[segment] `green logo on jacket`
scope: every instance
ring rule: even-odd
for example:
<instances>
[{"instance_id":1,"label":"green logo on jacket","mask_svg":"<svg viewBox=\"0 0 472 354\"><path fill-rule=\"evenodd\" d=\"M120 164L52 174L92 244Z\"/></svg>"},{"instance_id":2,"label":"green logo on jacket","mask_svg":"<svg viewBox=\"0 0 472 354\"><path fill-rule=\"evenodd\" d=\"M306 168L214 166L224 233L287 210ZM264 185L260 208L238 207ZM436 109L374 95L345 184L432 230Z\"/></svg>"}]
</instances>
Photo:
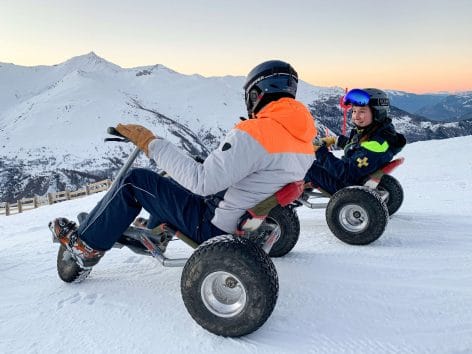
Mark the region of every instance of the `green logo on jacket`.
<instances>
[{"instance_id":1,"label":"green logo on jacket","mask_svg":"<svg viewBox=\"0 0 472 354\"><path fill-rule=\"evenodd\" d=\"M379 142L375 141L366 141L361 143L361 146L366 149L370 151L378 153L382 153L388 150L389 146L388 142L387 141L383 141L385 142L381 144Z\"/></svg>"}]
</instances>

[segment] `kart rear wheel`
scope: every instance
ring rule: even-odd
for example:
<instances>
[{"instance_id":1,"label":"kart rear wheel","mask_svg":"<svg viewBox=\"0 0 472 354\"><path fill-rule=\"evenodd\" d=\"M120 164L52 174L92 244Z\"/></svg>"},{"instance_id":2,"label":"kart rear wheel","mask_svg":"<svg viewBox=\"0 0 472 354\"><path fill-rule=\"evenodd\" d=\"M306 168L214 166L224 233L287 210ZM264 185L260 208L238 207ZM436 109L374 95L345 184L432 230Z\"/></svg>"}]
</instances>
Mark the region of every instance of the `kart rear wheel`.
<instances>
[{"instance_id":1,"label":"kart rear wheel","mask_svg":"<svg viewBox=\"0 0 472 354\"><path fill-rule=\"evenodd\" d=\"M300 222L297 214L295 208L289 205L285 207L278 205L271 210L267 218L267 222L272 222L277 224L280 228L280 236L279 238L272 247L269 253L269 257L282 257L289 253L295 246L299 238L300 230Z\"/></svg>"},{"instance_id":2,"label":"kart rear wheel","mask_svg":"<svg viewBox=\"0 0 472 354\"><path fill-rule=\"evenodd\" d=\"M326 218L329 228L337 238L346 243L353 245L366 245L371 243L378 239L384 231L388 221L388 210L386 205L382 200L379 194L372 190L366 187L353 186L341 189L332 196L326 208Z\"/></svg>"},{"instance_id":3,"label":"kart rear wheel","mask_svg":"<svg viewBox=\"0 0 472 354\"><path fill-rule=\"evenodd\" d=\"M181 285L181 290L184 303L191 316L201 326L210 332L220 336L235 337L246 335L256 330L264 324L274 309L278 295L278 277L274 266L269 256L257 245L249 239L226 235L212 238L199 246L188 260L182 272Z\"/></svg>"},{"instance_id":4,"label":"kart rear wheel","mask_svg":"<svg viewBox=\"0 0 472 354\"><path fill-rule=\"evenodd\" d=\"M393 176L385 174L382 178L377 188L378 190L383 191L387 191L389 195L385 202L390 216L397 212L403 203L404 195L403 189L398 180L396 180Z\"/></svg>"}]
</instances>

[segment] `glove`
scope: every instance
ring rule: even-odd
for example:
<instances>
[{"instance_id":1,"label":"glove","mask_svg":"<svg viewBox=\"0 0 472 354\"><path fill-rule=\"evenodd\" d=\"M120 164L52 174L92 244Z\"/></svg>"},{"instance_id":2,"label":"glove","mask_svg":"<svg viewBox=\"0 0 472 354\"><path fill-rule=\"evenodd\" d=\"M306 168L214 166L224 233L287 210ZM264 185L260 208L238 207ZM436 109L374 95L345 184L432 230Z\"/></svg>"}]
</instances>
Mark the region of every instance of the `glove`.
<instances>
[{"instance_id":1,"label":"glove","mask_svg":"<svg viewBox=\"0 0 472 354\"><path fill-rule=\"evenodd\" d=\"M313 147L315 154L316 152L323 143L321 139L317 136L313 141Z\"/></svg>"},{"instance_id":2,"label":"glove","mask_svg":"<svg viewBox=\"0 0 472 354\"><path fill-rule=\"evenodd\" d=\"M333 136L329 136L322 138L316 137L313 142L314 151L316 154L316 152L320 147L325 146L329 148L331 145L336 144L337 137Z\"/></svg>"},{"instance_id":3,"label":"glove","mask_svg":"<svg viewBox=\"0 0 472 354\"><path fill-rule=\"evenodd\" d=\"M337 138L336 146L339 148L344 149L345 147L349 142L349 138L343 135L339 135Z\"/></svg>"},{"instance_id":4,"label":"glove","mask_svg":"<svg viewBox=\"0 0 472 354\"><path fill-rule=\"evenodd\" d=\"M330 147L331 145L335 145L337 141L337 137L335 136L328 136L321 139L327 147Z\"/></svg>"},{"instance_id":5,"label":"glove","mask_svg":"<svg viewBox=\"0 0 472 354\"><path fill-rule=\"evenodd\" d=\"M144 127L139 125L131 124L118 124L116 130L121 134L127 138L140 149L148 156L148 146L150 142L157 138L151 131Z\"/></svg>"}]
</instances>

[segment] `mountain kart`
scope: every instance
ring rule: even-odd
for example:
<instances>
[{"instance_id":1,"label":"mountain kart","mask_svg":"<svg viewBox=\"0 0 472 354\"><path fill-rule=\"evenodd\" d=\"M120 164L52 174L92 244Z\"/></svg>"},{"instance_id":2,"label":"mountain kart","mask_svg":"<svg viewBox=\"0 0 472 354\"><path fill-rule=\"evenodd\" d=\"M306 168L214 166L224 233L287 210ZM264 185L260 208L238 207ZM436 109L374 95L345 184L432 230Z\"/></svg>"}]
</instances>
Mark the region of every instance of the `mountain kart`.
<instances>
[{"instance_id":1,"label":"mountain kart","mask_svg":"<svg viewBox=\"0 0 472 354\"><path fill-rule=\"evenodd\" d=\"M369 176L363 185L345 187L332 195L320 189L306 188L300 198L290 205L283 207L279 206L273 209L269 215L273 222L278 223L282 233L279 239L274 245L272 250L284 249L283 251L270 256L282 256L290 252L298 240L300 227L295 208L303 206L313 209L326 209L326 220L331 231L339 240L352 245L366 245L375 241L383 234L390 216L397 212L402 204L404 196L400 183L390 174L393 170L404 162L404 158L398 158L387 164ZM330 200L327 202L317 202L321 198Z\"/></svg>"},{"instance_id":2,"label":"mountain kart","mask_svg":"<svg viewBox=\"0 0 472 354\"><path fill-rule=\"evenodd\" d=\"M214 237L199 245L170 225L162 224L153 229L131 226L125 231L113 248L127 247L135 253L153 257L166 267L183 267L181 278L181 293L186 308L197 323L210 332L221 336L238 337L251 333L263 325L271 314L277 301L279 285L276 269L268 254L279 239L281 228L274 218L282 221L282 230L288 230L284 219L274 195L247 212L238 222L238 231L233 235L225 235ZM80 282L88 276L93 268L82 268L71 253L61 244L57 257L57 269L59 277L66 282ZM196 250L189 258L170 259L164 255L167 243L174 238L180 239ZM303 182L288 184L281 190L289 191L289 204L301 195ZM132 165L140 151L136 148L120 171L115 181L116 184ZM120 138L109 138L105 141L127 141L113 128L109 128L108 132ZM78 217L79 223L83 221L87 214L82 212ZM273 252L281 252L283 242ZM270 210L272 214L266 217ZM53 242L58 242L54 237Z\"/></svg>"}]
</instances>

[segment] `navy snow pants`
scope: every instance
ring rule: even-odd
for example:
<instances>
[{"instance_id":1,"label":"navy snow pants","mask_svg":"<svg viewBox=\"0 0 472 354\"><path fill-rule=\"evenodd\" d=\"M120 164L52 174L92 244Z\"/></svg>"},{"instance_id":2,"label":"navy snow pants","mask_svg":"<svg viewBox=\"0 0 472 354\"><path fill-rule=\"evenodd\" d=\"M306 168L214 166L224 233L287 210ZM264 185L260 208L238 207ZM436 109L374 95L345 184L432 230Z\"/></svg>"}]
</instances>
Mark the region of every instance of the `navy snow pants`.
<instances>
[{"instance_id":1,"label":"navy snow pants","mask_svg":"<svg viewBox=\"0 0 472 354\"><path fill-rule=\"evenodd\" d=\"M199 244L212 237L226 233L215 226L209 221L213 218L215 206L206 202L207 198L193 194L172 180L161 176L149 169L131 169L127 175L108 192L103 199L99 202L80 226L78 231L79 237L91 247L95 249L104 251L110 249L134 220L143 207L151 215L147 228L153 228L161 223L167 223L191 238Z\"/></svg>"},{"instance_id":2,"label":"navy snow pants","mask_svg":"<svg viewBox=\"0 0 472 354\"><path fill-rule=\"evenodd\" d=\"M316 159L308 171L304 179L306 182L310 182L316 187L320 187L328 193L333 194L337 191L347 186L353 184L347 184L331 175L328 170L323 167Z\"/></svg>"}]
</instances>

